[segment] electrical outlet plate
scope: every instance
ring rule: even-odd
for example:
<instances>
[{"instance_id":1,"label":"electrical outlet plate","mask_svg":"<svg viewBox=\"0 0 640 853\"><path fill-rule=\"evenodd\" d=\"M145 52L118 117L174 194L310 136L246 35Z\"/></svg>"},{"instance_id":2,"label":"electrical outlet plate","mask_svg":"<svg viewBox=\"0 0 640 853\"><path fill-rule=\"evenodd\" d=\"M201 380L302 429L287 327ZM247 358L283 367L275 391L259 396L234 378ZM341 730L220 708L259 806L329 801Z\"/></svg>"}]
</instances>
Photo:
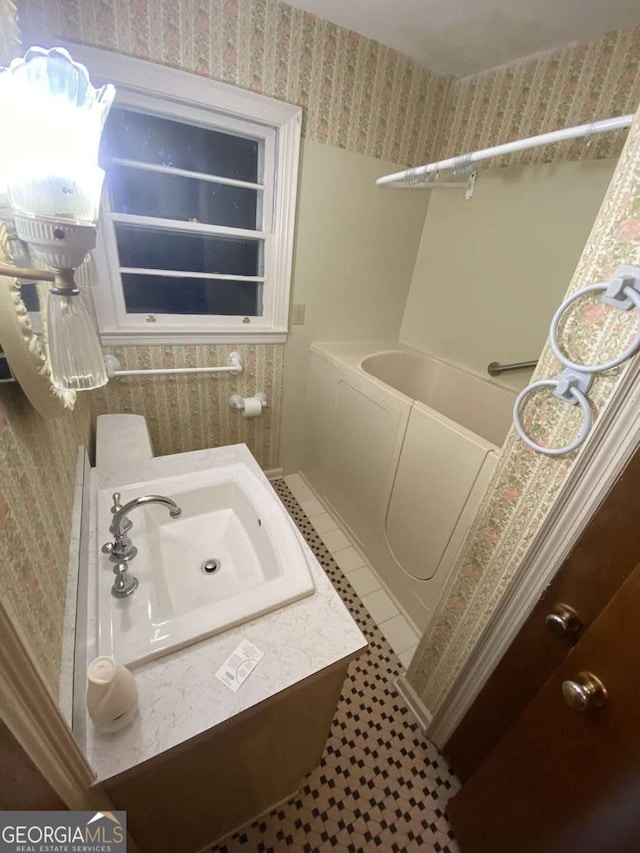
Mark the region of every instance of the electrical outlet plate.
<instances>
[{"instance_id":1,"label":"electrical outlet plate","mask_svg":"<svg viewBox=\"0 0 640 853\"><path fill-rule=\"evenodd\" d=\"M305 320L305 304L294 304L292 308L292 317L291 321L292 325L300 325L304 324Z\"/></svg>"}]
</instances>

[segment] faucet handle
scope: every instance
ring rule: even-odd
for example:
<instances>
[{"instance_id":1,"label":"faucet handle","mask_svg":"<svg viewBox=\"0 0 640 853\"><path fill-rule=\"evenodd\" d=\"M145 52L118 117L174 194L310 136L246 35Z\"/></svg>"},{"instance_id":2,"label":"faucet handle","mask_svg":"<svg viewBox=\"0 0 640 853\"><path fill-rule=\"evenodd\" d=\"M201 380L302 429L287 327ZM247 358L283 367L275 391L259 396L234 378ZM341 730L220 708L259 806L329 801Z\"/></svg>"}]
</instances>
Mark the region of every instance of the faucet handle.
<instances>
[{"instance_id":1,"label":"faucet handle","mask_svg":"<svg viewBox=\"0 0 640 853\"><path fill-rule=\"evenodd\" d=\"M129 565L125 562L119 562L114 566L113 570L115 577L111 592L114 597L119 598L124 598L129 596L138 588L138 579L129 573Z\"/></svg>"},{"instance_id":2,"label":"faucet handle","mask_svg":"<svg viewBox=\"0 0 640 853\"><path fill-rule=\"evenodd\" d=\"M113 499L113 505L111 508L111 512L114 516L122 507L121 500L121 492L115 492L112 497ZM129 518L126 515L121 522L121 528L124 533L126 533L132 528L133 524ZM115 530L112 524L110 527L110 532L115 536Z\"/></svg>"}]
</instances>

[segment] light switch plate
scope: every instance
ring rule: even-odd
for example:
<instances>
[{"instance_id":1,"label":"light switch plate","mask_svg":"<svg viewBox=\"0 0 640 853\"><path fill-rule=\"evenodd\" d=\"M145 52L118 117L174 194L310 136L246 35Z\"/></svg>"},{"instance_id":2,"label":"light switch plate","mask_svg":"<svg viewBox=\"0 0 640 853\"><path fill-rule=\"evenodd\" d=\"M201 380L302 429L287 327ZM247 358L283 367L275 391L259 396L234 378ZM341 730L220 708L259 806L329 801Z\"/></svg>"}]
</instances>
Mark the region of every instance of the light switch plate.
<instances>
[{"instance_id":1,"label":"light switch plate","mask_svg":"<svg viewBox=\"0 0 640 853\"><path fill-rule=\"evenodd\" d=\"M305 320L305 304L294 304L292 308L292 312L291 325L300 325L304 324Z\"/></svg>"}]
</instances>

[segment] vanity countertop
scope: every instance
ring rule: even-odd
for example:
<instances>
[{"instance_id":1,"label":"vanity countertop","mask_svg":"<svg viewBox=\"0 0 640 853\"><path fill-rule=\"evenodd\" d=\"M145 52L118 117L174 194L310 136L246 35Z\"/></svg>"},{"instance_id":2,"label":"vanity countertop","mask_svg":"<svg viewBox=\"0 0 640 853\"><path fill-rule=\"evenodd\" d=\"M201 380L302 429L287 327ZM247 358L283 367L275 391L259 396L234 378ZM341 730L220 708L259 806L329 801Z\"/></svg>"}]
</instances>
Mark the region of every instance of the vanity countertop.
<instances>
[{"instance_id":1,"label":"vanity countertop","mask_svg":"<svg viewBox=\"0 0 640 853\"><path fill-rule=\"evenodd\" d=\"M86 756L100 782L126 771L224 722L340 661L358 655L366 646L365 639L300 533L296 530L309 564L315 587L312 595L244 624L132 669L139 691L139 711L133 723L122 731L112 734L99 733L88 718L83 696L76 696L75 729ZM128 467L127 473L92 469L89 531L87 662L96 656L96 582L98 551L96 516L96 496L99 489L124 486L152 479L243 462L264 481L269 482L245 444L153 458ZM234 693L215 677L215 673L245 637L265 654L245 683Z\"/></svg>"}]
</instances>

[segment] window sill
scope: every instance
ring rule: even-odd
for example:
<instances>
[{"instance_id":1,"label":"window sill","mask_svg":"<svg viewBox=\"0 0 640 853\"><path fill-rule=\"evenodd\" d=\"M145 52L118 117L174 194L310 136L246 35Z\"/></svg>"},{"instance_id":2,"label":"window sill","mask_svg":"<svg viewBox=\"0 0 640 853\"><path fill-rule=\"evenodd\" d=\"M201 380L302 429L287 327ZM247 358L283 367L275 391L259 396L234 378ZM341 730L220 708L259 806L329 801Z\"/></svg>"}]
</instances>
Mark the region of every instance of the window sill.
<instances>
[{"instance_id":1,"label":"window sill","mask_svg":"<svg viewBox=\"0 0 640 853\"><path fill-rule=\"evenodd\" d=\"M287 342L287 331L262 330L254 330L247 331L242 330L208 331L173 331L145 330L125 331L124 330L100 332L101 344L106 347L121 346L211 345L236 343L241 344L282 344Z\"/></svg>"}]
</instances>

